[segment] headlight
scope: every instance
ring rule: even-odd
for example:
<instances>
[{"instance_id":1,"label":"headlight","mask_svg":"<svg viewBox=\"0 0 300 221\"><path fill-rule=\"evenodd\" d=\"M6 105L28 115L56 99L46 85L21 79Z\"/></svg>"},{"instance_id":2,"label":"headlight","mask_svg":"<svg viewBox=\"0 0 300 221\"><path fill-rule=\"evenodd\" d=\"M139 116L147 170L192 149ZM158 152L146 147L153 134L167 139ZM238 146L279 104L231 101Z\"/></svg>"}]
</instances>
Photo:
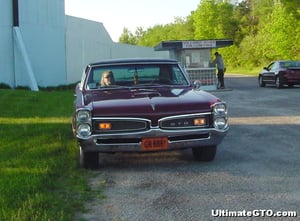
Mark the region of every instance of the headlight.
<instances>
[{"instance_id":1,"label":"headlight","mask_svg":"<svg viewBox=\"0 0 300 221\"><path fill-rule=\"evenodd\" d=\"M228 123L227 108L226 103L221 102L213 105L214 124L214 127L218 130L224 130L228 128Z\"/></svg>"},{"instance_id":2,"label":"headlight","mask_svg":"<svg viewBox=\"0 0 300 221\"><path fill-rule=\"evenodd\" d=\"M213 108L214 109L214 113L218 115L222 115L227 114L227 108L225 103L216 103Z\"/></svg>"},{"instance_id":3,"label":"headlight","mask_svg":"<svg viewBox=\"0 0 300 221\"><path fill-rule=\"evenodd\" d=\"M87 109L81 109L79 110L78 110L76 115L77 127L77 136L80 138L84 139L89 137L92 133L92 126L91 128L92 122L91 115L91 111Z\"/></svg>"},{"instance_id":4,"label":"headlight","mask_svg":"<svg viewBox=\"0 0 300 221\"><path fill-rule=\"evenodd\" d=\"M91 135L91 128L89 124L80 124L77 129L77 133L79 137L85 138Z\"/></svg>"},{"instance_id":5,"label":"headlight","mask_svg":"<svg viewBox=\"0 0 300 221\"><path fill-rule=\"evenodd\" d=\"M77 121L80 122L86 122L91 120L91 114L89 110L79 110L77 113Z\"/></svg>"},{"instance_id":6,"label":"headlight","mask_svg":"<svg viewBox=\"0 0 300 221\"><path fill-rule=\"evenodd\" d=\"M226 129L228 125L227 124L227 119L222 117L220 118L216 118L214 121L214 127L217 129L221 130Z\"/></svg>"}]
</instances>

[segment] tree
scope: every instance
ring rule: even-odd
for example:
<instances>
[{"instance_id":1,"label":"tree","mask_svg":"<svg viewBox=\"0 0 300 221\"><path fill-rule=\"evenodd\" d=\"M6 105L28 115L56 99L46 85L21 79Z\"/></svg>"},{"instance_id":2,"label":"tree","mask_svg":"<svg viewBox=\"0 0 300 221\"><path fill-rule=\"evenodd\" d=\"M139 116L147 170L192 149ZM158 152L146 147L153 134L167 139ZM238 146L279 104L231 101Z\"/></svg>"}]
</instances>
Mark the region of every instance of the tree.
<instances>
[{"instance_id":1,"label":"tree","mask_svg":"<svg viewBox=\"0 0 300 221\"><path fill-rule=\"evenodd\" d=\"M213 39L217 37L216 35L215 28L218 26L217 21L218 14L216 10L216 7L215 0L209 1L211 0L202 0L197 9L193 15L195 33L194 34L195 39Z\"/></svg>"},{"instance_id":2,"label":"tree","mask_svg":"<svg viewBox=\"0 0 300 221\"><path fill-rule=\"evenodd\" d=\"M233 0L201 0L196 10L191 12L186 18L175 17L173 23L162 25L156 25L145 30L141 28L137 28L134 34L125 28L120 38L120 42L153 47L162 41L173 40L189 40L210 39L229 38L234 40L234 46L227 48L222 48L222 53L226 58L226 62L228 66L238 66L257 67L276 59L299 59L300 49L298 42L300 42L300 4L299 0L245 0L241 1Z\"/></svg>"},{"instance_id":3,"label":"tree","mask_svg":"<svg viewBox=\"0 0 300 221\"><path fill-rule=\"evenodd\" d=\"M247 36L255 35L257 33L258 29L258 17L252 14L251 11L251 2L250 0L246 0L239 3L235 6L234 11L234 16L237 22L237 27L234 40L236 45L240 45L240 42Z\"/></svg>"},{"instance_id":4,"label":"tree","mask_svg":"<svg viewBox=\"0 0 300 221\"><path fill-rule=\"evenodd\" d=\"M300 23L298 18L297 20L292 13L288 13L283 4L280 0L274 0L270 10L268 8L268 14L264 15L259 15L264 17L263 18L259 17L259 23L257 33L253 33L245 36L240 45L240 56L237 56L237 63L245 64L249 67L256 67L268 63L273 60L282 59L299 59L299 54L300 46L296 43L300 41L300 31L299 27ZM260 7L257 4L256 7Z\"/></svg>"},{"instance_id":5,"label":"tree","mask_svg":"<svg viewBox=\"0 0 300 221\"><path fill-rule=\"evenodd\" d=\"M143 46L147 46L152 47L154 46L164 39L165 39L164 31L165 29L163 25L155 25L154 27L148 28L138 41L138 45Z\"/></svg>"},{"instance_id":6,"label":"tree","mask_svg":"<svg viewBox=\"0 0 300 221\"><path fill-rule=\"evenodd\" d=\"M283 4L278 0L276 0L272 12L267 18L271 22L267 22L261 29L258 34L259 37L260 35L262 40L261 44L262 56L267 59L270 60L285 59L289 59L296 58L298 55L290 53L296 48L299 47L295 40L295 39L299 38L300 33L295 32L295 30L299 29L299 24L292 14L288 14Z\"/></svg>"},{"instance_id":7,"label":"tree","mask_svg":"<svg viewBox=\"0 0 300 221\"><path fill-rule=\"evenodd\" d=\"M281 1L284 5L286 9L287 13L292 13L296 20L299 20L300 18L300 1L298 0L281 0Z\"/></svg>"},{"instance_id":8,"label":"tree","mask_svg":"<svg viewBox=\"0 0 300 221\"><path fill-rule=\"evenodd\" d=\"M141 31L137 30L136 33L135 38L137 41L136 40L136 44L142 46L147 46L152 47L156 45L160 42L162 41L173 40L191 40L193 39L194 31L192 24L192 17L190 16L186 18L176 17L175 16L174 22L169 24L163 25L156 25L147 29L146 31Z\"/></svg>"},{"instance_id":9,"label":"tree","mask_svg":"<svg viewBox=\"0 0 300 221\"><path fill-rule=\"evenodd\" d=\"M132 34L129 30L130 29L124 28L123 27L123 31L120 37L119 36L119 41L120 43L129 44L136 45L137 43L137 37Z\"/></svg>"},{"instance_id":10,"label":"tree","mask_svg":"<svg viewBox=\"0 0 300 221\"><path fill-rule=\"evenodd\" d=\"M237 30L237 20L233 17L233 12L234 6L227 1L217 0L203 0L199 5L196 11L194 12L193 16L195 33L194 38L197 39L206 39L227 38L233 38Z\"/></svg>"}]
</instances>

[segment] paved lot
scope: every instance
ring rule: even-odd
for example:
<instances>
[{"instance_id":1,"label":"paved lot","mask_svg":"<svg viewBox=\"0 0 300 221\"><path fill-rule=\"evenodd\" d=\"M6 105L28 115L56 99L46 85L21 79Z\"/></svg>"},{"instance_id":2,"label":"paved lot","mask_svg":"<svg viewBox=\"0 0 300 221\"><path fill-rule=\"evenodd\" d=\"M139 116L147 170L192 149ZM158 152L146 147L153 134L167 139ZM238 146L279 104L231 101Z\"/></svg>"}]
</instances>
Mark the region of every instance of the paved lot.
<instances>
[{"instance_id":1,"label":"paved lot","mask_svg":"<svg viewBox=\"0 0 300 221\"><path fill-rule=\"evenodd\" d=\"M88 220L122 220L126 221L141 220L188 221L211 220L229 220L229 218L220 218L214 216L236 212L243 216L248 211L255 212L252 217L230 218L230 220L300 220L300 218L275 217L268 217L272 212L296 211L300 217L300 171L300 87L280 89L271 86L264 88L258 88L256 78L252 77L227 76L225 80L226 87L232 90L217 91L213 93L228 103L230 116L230 130L223 142L219 147L215 161L208 163L200 163L194 161L190 150L155 154L132 155L124 154L108 156L101 169L94 171L96 177L91 180L91 186L96 189L104 185L104 193L107 199L97 199L86 205L89 210L86 214L78 214L78 218L84 218ZM255 218L257 210L267 210L269 211L260 213L266 217Z\"/></svg>"}]
</instances>

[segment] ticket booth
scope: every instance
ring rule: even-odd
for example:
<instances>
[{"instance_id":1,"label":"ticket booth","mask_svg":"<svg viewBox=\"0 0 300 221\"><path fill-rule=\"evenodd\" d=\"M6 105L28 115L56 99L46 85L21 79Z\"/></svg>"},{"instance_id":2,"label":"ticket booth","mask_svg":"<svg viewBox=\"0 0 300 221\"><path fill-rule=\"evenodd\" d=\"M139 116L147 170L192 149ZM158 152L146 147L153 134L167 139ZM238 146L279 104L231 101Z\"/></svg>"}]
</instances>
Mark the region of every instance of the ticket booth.
<instances>
[{"instance_id":1,"label":"ticket booth","mask_svg":"<svg viewBox=\"0 0 300 221\"><path fill-rule=\"evenodd\" d=\"M216 66L211 63L212 54L211 56L212 49L216 49L233 45L233 40L195 40L191 41L163 41L153 48L157 51L169 50L170 58L176 60L184 67L192 81L199 80L201 83L201 88L204 90L217 90L217 85Z\"/></svg>"}]
</instances>

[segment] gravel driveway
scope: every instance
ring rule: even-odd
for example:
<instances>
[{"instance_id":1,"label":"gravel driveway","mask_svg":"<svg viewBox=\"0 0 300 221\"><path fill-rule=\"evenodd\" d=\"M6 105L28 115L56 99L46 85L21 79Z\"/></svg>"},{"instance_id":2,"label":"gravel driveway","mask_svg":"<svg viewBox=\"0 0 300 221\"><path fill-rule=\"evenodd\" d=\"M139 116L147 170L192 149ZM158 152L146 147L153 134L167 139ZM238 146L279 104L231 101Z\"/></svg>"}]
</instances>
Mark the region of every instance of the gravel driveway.
<instances>
[{"instance_id":1,"label":"gravel driveway","mask_svg":"<svg viewBox=\"0 0 300 221\"><path fill-rule=\"evenodd\" d=\"M194 162L191 150L172 152L148 154L126 154L106 155L102 167L95 171L95 177L90 180L90 184L95 190L104 185L104 191L105 199L96 199L86 204L87 211L83 214L77 214L76 220L103 221L149 221L178 221L225 220L300 220L300 217L269 217L273 215L287 215L288 211L296 212L300 216L300 118L300 87L277 89L272 86L259 89L256 77L250 77L227 75L225 79L226 86L229 90L211 92L225 101L229 104L230 130L219 147L215 161L207 163ZM240 216L234 218L229 216Z\"/></svg>"}]
</instances>

